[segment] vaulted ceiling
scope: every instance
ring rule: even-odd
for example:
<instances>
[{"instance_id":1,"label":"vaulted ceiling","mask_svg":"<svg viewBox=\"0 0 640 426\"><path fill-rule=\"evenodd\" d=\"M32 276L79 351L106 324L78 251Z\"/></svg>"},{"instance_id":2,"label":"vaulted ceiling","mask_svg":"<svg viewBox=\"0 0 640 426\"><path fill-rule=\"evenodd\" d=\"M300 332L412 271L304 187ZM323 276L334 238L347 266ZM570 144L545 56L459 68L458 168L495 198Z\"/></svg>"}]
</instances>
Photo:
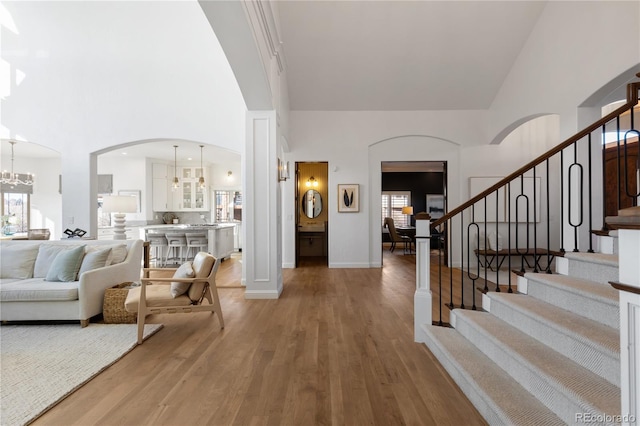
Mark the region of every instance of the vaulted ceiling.
<instances>
[{"instance_id":1,"label":"vaulted ceiling","mask_svg":"<svg viewBox=\"0 0 640 426\"><path fill-rule=\"evenodd\" d=\"M419 110L484 109L489 107L527 39L545 5L545 1L389 1L280 1L276 2L280 23L282 48L287 74L290 105L291 110Z\"/></svg>"}]
</instances>

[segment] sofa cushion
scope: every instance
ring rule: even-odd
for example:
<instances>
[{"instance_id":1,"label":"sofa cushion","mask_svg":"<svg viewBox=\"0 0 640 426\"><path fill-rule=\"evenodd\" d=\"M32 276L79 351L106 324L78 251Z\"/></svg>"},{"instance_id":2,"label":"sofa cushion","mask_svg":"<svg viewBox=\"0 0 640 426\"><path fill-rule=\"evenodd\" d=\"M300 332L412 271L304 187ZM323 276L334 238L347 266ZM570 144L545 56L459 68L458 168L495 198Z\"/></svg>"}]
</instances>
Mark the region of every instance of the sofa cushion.
<instances>
[{"instance_id":1,"label":"sofa cushion","mask_svg":"<svg viewBox=\"0 0 640 426\"><path fill-rule=\"evenodd\" d=\"M112 250L108 258L105 266L116 264L123 262L126 258L128 252L126 244L97 244L95 245L87 245L85 252L90 253L94 251L99 251L108 248Z\"/></svg>"},{"instance_id":2,"label":"sofa cushion","mask_svg":"<svg viewBox=\"0 0 640 426\"><path fill-rule=\"evenodd\" d=\"M78 276L87 271L88 271L106 266L106 262L111 254L112 250L111 248L106 248L101 250L91 251L85 254L80 268L78 274Z\"/></svg>"},{"instance_id":3,"label":"sofa cushion","mask_svg":"<svg viewBox=\"0 0 640 426\"><path fill-rule=\"evenodd\" d=\"M17 245L3 246L1 247L0 266L0 278L14 278L25 279L33 277L34 266L38 252L38 245L24 245L26 246Z\"/></svg>"},{"instance_id":4,"label":"sofa cushion","mask_svg":"<svg viewBox=\"0 0 640 426\"><path fill-rule=\"evenodd\" d=\"M210 255L203 256L195 255L193 263L193 267L196 278L207 278L209 275L215 263L216 258ZM206 284L205 282L195 282L190 286L188 294L190 299L195 302L199 302L203 294Z\"/></svg>"},{"instance_id":5,"label":"sofa cushion","mask_svg":"<svg viewBox=\"0 0 640 426\"><path fill-rule=\"evenodd\" d=\"M75 245L50 243L49 243L44 243L39 245L38 254L35 263L33 277L36 278L45 278L52 264L56 257L60 252L70 250L78 246Z\"/></svg>"},{"instance_id":6,"label":"sofa cushion","mask_svg":"<svg viewBox=\"0 0 640 426\"><path fill-rule=\"evenodd\" d=\"M85 245L77 246L70 250L62 251L57 255L50 267L45 278L46 281L54 281L61 282L76 281L78 274L85 252Z\"/></svg>"},{"instance_id":7,"label":"sofa cushion","mask_svg":"<svg viewBox=\"0 0 640 426\"><path fill-rule=\"evenodd\" d=\"M193 264L189 261L180 266L174 273L173 278L193 278L195 275L192 265ZM172 282L170 286L170 291L173 298L175 298L181 295L186 293L189 289L191 283L185 282Z\"/></svg>"},{"instance_id":8,"label":"sofa cushion","mask_svg":"<svg viewBox=\"0 0 640 426\"><path fill-rule=\"evenodd\" d=\"M0 301L5 302L32 301L69 301L78 299L78 282L48 282L41 278L32 278L6 283L2 281L2 290L0 293Z\"/></svg>"}]
</instances>

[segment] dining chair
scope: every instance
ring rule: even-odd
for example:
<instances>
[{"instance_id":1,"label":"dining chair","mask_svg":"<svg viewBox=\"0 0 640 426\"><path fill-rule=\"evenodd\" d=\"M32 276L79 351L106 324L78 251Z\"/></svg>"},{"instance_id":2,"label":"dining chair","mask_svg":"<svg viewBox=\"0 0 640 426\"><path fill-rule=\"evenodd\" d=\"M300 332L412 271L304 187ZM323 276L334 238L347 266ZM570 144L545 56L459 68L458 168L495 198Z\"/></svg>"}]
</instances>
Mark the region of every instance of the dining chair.
<instances>
[{"instance_id":1,"label":"dining chair","mask_svg":"<svg viewBox=\"0 0 640 426\"><path fill-rule=\"evenodd\" d=\"M395 226L394 219L387 216L384 220L384 227L387 227L389 231L389 235L391 240L391 244L390 251L393 252L396 247L396 243L400 242L404 243L404 254L411 251L411 247L412 241L411 237L403 235L398 234Z\"/></svg>"}]
</instances>

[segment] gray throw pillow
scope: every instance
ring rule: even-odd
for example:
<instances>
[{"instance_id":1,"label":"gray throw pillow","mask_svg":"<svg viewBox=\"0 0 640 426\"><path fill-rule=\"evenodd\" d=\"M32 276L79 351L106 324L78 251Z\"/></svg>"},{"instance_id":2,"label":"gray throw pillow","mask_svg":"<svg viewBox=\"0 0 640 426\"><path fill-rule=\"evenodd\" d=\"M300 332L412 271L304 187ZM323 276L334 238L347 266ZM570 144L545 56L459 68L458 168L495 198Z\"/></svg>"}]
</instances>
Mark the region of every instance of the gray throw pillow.
<instances>
[{"instance_id":1,"label":"gray throw pillow","mask_svg":"<svg viewBox=\"0 0 640 426\"><path fill-rule=\"evenodd\" d=\"M192 265L191 260L181 265L175 272L173 278L193 278L195 275ZM181 295L186 293L189 289L191 283L179 282L172 282L170 290L173 298L175 298Z\"/></svg>"},{"instance_id":2,"label":"gray throw pillow","mask_svg":"<svg viewBox=\"0 0 640 426\"><path fill-rule=\"evenodd\" d=\"M85 246L81 245L70 250L63 251L59 253L54 260L45 278L45 281L56 281L63 282L76 281L85 251Z\"/></svg>"},{"instance_id":3,"label":"gray throw pillow","mask_svg":"<svg viewBox=\"0 0 640 426\"><path fill-rule=\"evenodd\" d=\"M112 249L111 248L107 248L102 250L89 252L84 255L80 269L78 273L78 277L84 272L99 268L106 266L107 260L111 253Z\"/></svg>"}]
</instances>

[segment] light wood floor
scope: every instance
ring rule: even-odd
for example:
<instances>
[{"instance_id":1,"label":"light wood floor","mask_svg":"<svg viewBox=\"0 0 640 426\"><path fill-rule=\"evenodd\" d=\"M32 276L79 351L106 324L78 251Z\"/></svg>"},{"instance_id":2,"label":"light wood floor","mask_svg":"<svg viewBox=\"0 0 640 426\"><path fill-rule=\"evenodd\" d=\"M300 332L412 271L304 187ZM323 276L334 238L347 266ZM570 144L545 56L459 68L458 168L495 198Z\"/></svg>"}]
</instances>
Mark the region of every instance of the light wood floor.
<instances>
[{"instance_id":1,"label":"light wood floor","mask_svg":"<svg viewBox=\"0 0 640 426\"><path fill-rule=\"evenodd\" d=\"M331 269L312 261L304 262L299 269L284 269L284 292L279 300L245 300L241 288L219 288L226 328L220 331L216 318L206 313L150 316L148 322L163 323L164 328L35 421L34 425L370 425L485 425L484 421L424 345L413 342L413 297L415 289L415 256L385 251L382 269ZM216 277L221 287L239 284L240 266L238 260L224 261Z\"/></svg>"}]
</instances>

